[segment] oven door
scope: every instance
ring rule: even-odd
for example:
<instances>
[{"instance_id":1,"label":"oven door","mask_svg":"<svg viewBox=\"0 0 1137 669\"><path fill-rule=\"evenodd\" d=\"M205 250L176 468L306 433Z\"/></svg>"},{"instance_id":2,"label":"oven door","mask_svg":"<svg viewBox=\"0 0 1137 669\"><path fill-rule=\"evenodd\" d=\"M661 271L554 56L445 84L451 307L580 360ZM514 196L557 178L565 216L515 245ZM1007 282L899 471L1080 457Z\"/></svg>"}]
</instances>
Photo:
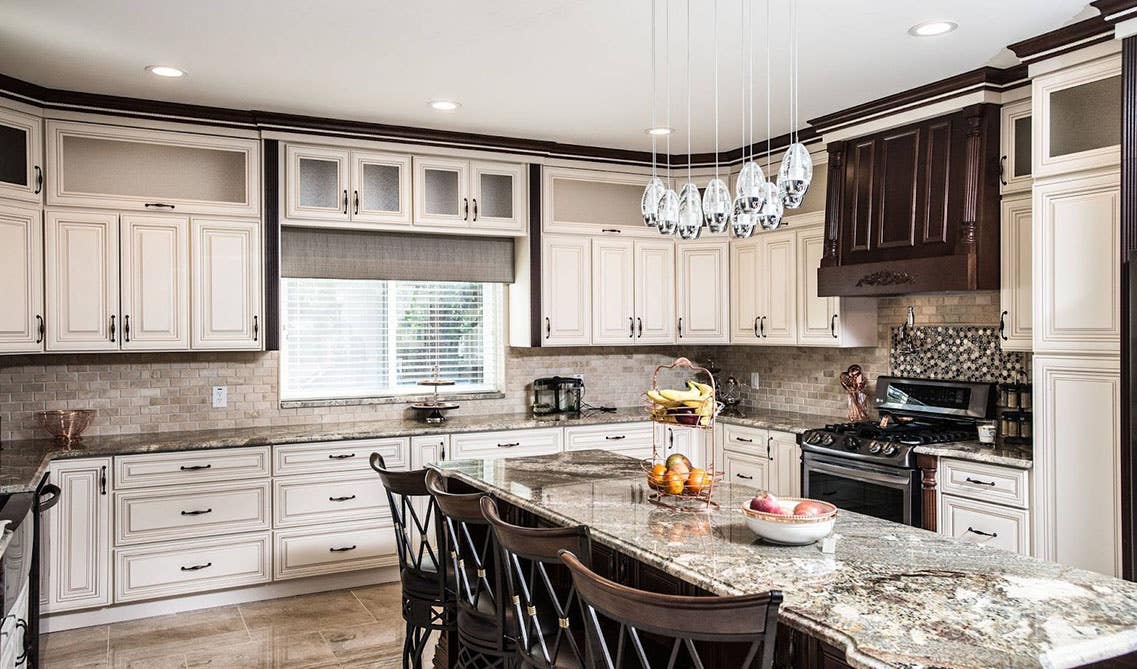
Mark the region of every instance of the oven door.
<instances>
[{"instance_id":1,"label":"oven door","mask_svg":"<svg viewBox=\"0 0 1137 669\"><path fill-rule=\"evenodd\" d=\"M916 494L916 474L914 470L890 468L862 462L855 462L805 453L803 457L803 496L827 501L841 509L909 525L920 520L919 504L920 495Z\"/></svg>"}]
</instances>

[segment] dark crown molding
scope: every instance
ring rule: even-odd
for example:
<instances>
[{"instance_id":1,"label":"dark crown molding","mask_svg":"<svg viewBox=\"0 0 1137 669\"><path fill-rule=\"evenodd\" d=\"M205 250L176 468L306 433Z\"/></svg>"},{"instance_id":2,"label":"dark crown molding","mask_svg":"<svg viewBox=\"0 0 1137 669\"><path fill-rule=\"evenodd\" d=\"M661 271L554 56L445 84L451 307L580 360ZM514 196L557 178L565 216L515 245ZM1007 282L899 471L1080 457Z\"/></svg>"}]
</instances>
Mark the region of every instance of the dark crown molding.
<instances>
[{"instance_id":1,"label":"dark crown molding","mask_svg":"<svg viewBox=\"0 0 1137 669\"><path fill-rule=\"evenodd\" d=\"M1119 21L1131 18L1137 18L1137 0L1094 0L1089 3L1101 12L1101 16L1110 24L1114 24Z\"/></svg>"},{"instance_id":2,"label":"dark crown molding","mask_svg":"<svg viewBox=\"0 0 1137 669\"><path fill-rule=\"evenodd\" d=\"M1113 26L1099 15L1057 29L1007 46L1024 64L1055 56L1074 50L1113 39Z\"/></svg>"}]
</instances>

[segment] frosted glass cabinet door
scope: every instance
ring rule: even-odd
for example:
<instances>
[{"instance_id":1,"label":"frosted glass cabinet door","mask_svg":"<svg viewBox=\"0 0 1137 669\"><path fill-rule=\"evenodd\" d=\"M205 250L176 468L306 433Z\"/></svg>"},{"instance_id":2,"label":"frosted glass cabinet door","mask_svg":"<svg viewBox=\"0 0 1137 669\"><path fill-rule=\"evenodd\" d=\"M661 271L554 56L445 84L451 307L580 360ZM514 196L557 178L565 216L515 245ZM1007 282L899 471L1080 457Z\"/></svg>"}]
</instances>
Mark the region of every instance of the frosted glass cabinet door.
<instances>
[{"instance_id":1,"label":"frosted glass cabinet door","mask_svg":"<svg viewBox=\"0 0 1137 669\"><path fill-rule=\"evenodd\" d=\"M526 224L525 203L525 165L476 161L471 163L472 197L471 223L474 228L521 232L525 231Z\"/></svg>"},{"instance_id":2,"label":"frosted glass cabinet door","mask_svg":"<svg viewBox=\"0 0 1137 669\"><path fill-rule=\"evenodd\" d=\"M185 217L154 215L123 215L121 223L120 259L122 330L122 350L189 350L189 219Z\"/></svg>"},{"instance_id":3,"label":"frosted glass cabinet door","mask_svg":"<svg viewBox=\"0 0 1137 669\"><path fill-rule=\"evenodd\" d=\"M0 353L42 351L44 347L43 274L43 235L42 212L37 208L18 207L0 204L0 286L4 286L0 293Z\"/></svg>"},{"instance_id":4,"label":"frosted glass cabinet door","mask_svg":"<svg viewBox=\"0 0 1137 669\"><path fill-rule=\"evenodd\" d=\"M118 215L108 213L48 210L45 221L46 301L47 351L107 351L120 349L121 323L119 319L119 244Z\"/></svg>"},{"instance_id":5,"label":"frosted glass cabinet door","mask_svg":"<svg viewBox=\"0 0 1137 669\"><path fill-rule=\"evenodd\" d=\"M471 210L469 187L469 171L470 165L469 161L415 156L414 161L415 171L414 192L415 204L414 225L440 227L466 227L470 226Z\"/></svg>"},{"instance_id":6,"label":"frosted glass cabinet door","mask_svg":"<svg viewBox=\"0 0 1137 669\"><path fill-rule=\"evenodd\" d=\"M351 151L351 176L352 190L350 219L356 222L403 225L411 225L410 183L411 157L406 155L356 151Z\"/></svg>"},{"instance_id":7,"label":"frosted glass cabinet door","mask_svg":"<svg viewBox=\"0 0 1137 669\"><path fill-rule=\"evenodd\" d=\"M1032 81L1033 121L1033 176L1037 178L1117 165L1120 161L1121 117L1121 62L1119 54L1037 77Z\"/></svg>"},{"instance_id":8,"label":"frosted glass cabinet door","mask_svg":"<svg viewBox=\"0 0 1137 669\"><path fill-rule=\"evenodd\" d=\"M192 349L247 349L258 350L262 348L263 325L261 315L261 279L260 226L256 222L231 220L193 219L191 223L193 267L191 345Z\"/></svg>"},{"instance_id":9,"label":"frosted glass cabinet door","mask_svg":"<svg viewBox=\"0 0 1137 669\"><path fill-rule=\"evenodd\" d=\"M42 156L42 120L34 116L11 110L0 108L0 197L12 198L32 202L40 202L42 198L43 183Z\"/></svg>"},{"instance_id":10,"label":"frosted glass cabinet door","mask_svg":"<svg viewBox=\"0 0 1137 669\"><path fill-rule=\"evenodd\" d=\"M1033 181L1032 174L1032 101L1029 98L1004 105L1001 110L1000 193L1007 193L1030 190Z\"/></svg>"},{"instance_id":11,"label":"frosted glass cabinet door","mask_svg":"<svg viewBox=\"0 0 1137 669\"><path fill-rule=\"evenodd\" d=\"M349 217L349 154L347 150L302 146L288 144L286 148L287 190L286 205L286 216L290 219L306 219L347 221Z\"/></svg>"}]
</instances>

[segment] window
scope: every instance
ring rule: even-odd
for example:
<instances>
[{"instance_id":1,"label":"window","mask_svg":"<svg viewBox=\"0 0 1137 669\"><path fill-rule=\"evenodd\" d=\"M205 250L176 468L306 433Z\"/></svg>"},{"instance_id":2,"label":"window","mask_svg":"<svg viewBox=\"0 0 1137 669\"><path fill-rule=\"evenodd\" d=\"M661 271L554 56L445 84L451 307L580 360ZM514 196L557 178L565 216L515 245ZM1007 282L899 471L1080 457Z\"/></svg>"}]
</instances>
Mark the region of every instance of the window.
<instances>
[{"instance_id":1,"label":"window","mask_svg":"<svg viewBox=\"0 0 1137 669\"><path fill-rule=\"evenodd\" d=\"M429 393L432 388L416 385L419 380L432 376L436 363L442 377L455 381L455 385L440 387L440 393L500 391L503 340L502 284L494 283L287 278L282 280L281 401L361 398Z\"/></svg>"}]
</instances>

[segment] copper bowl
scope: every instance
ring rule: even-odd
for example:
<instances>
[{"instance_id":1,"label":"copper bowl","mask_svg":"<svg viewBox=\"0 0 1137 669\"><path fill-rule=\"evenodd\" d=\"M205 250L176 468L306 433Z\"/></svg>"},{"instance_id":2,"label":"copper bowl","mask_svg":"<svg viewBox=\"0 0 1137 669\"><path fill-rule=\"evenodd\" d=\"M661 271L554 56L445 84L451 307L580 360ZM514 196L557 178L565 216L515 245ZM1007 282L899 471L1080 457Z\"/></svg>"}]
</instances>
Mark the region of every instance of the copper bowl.
<instances>
[{"instance_id":1,"label":"copper bowl","mask_svg":"<svg viewBox=\"0 0 1137 669\"><path fill-rule=\"evenodd\" d=\"M94 418L96 411L87 409L77 410L60 410L40 411L35 413L39 426L58 440L66 442L76 442L81 440L81 435Z\"/></svg>"}]
</instances>

